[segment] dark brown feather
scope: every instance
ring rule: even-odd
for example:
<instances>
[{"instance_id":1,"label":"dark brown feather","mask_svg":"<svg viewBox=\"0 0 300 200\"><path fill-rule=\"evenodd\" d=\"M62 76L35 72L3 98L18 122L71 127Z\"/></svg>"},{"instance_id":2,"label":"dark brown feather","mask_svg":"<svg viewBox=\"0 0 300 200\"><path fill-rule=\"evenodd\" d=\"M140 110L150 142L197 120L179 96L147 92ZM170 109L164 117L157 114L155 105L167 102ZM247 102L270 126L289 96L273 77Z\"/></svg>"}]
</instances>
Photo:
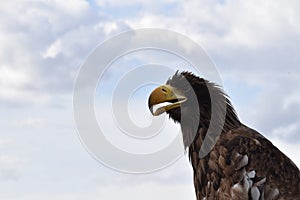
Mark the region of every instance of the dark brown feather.
<instances>
[{"instance_id":1,"label":"dark brown feather","mask_svg":"<svg viewBox=\"0 0 300 200\"><path fill-rule=\"evenodd\" d=\"M300 200L300 175L299 170L295 164L268 140L256 131L242 124L239 120L226 94L215 84L194 75L188 72L176 73L167 83L178 88L183 90L180 79L185 78L189 82L196 94L198 99L200 114L200 121L194 121L196 114L192 112L193 108L185 109L186 113L181 113L177 110L168 112L174 120L180 122L181 117L189 117L190 124L181 127L185 146L188 148L190 160L194 171L194 182L197 200L208 199L294 199ZM215 127L220 126L222 131L220 135L217 133L210 139L216 142L209 154L204 157L200 158L199 153L204 140L207 135L207 131L209 126ZM212 105L217 107L225 101L226 106L225 123L219 124L219 118L213 119L211 111ZM192 137L191 128L197 126L197 132L196 137ZM213 95L215 101L211 101Z\"/></svg>"}]
</instances>

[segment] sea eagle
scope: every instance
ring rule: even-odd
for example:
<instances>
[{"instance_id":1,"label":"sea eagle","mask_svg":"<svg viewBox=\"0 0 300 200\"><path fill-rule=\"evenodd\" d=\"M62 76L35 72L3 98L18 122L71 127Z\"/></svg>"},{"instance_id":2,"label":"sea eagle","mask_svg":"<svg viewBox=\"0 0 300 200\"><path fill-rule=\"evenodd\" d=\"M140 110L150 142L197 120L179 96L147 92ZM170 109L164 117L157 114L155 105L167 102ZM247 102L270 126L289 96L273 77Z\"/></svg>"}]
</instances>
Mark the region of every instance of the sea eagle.
<instances>
[{"instance_id":1,"label":"sea eagle","mask_svg":"<svg viewBox=\"0 0 300 200\"><path fill-rule=\"evenodd\" d=\"M155 89L150 95L148 100L149 108L153 115L159 115L165 112L176 122L181 123L181 129L183 136L183 142L186 149L188 149L188 154L193 168L194 176L194 184L197 200L223 199L230 200L242 200L251 199L255 200L266 199L287 199L300 200L300 175L299 170L296 165L267 139L259 133L243 124L239 119L228 97L218 85L195 75L185 71L180 73L178 72L168 80L166 84ZM205 156L201 157L199 153L210 126L217 126L221 124L220 134L216 133L215 142L210 151ZM214 105L218 114L219 104L225 105L224 123L219 123L222 117L214 116L211 109ZM197 104L189 102L194 94ZM192 136L191 127L196 127L196 134ZM161 106L162 106L155 110L153 106ZM188 123L182 123L183 117ZM167 101L169 104L165 105Z\"/></svg>"}]
</instances>

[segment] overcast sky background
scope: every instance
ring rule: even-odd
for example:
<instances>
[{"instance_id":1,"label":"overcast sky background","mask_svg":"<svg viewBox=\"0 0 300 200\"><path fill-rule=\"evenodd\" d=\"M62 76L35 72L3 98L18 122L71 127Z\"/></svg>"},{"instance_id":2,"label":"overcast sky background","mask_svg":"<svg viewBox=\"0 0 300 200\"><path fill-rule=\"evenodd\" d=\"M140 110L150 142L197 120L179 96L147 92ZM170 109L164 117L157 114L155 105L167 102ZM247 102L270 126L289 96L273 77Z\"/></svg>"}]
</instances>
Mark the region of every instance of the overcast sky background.
<instances>
[{"instance_id":1,"label":"overcast sky background","mask_svg":"<svg viewBox=\"0 0 300 200\"><path fill-rule=\"evenodd\" d=\"M75 130L72 108L72 92L76 74L84 60L97 45L112 36L123 31L146 27L165 28L177 31L188 36L203 46L215 63L223 81L223 85L243 122L261 132L300 166L300 94L299 90L300 80L300 14L298 10L300 2L296 0L284 1L261 1L217 0L207 1L189 0L185 1L169 0L156 1L118 0L63 0L14 0L0 2L0 123L1 127L0 140L0 199L15 200L33 200L46 199L68 200L91 199L144 199L195 199L193 190L192 173L187 158L183 158L171 166L158 172L142 175L123 174L104 167L90 156L81 144Z\"/></svg>"}]
</instances>

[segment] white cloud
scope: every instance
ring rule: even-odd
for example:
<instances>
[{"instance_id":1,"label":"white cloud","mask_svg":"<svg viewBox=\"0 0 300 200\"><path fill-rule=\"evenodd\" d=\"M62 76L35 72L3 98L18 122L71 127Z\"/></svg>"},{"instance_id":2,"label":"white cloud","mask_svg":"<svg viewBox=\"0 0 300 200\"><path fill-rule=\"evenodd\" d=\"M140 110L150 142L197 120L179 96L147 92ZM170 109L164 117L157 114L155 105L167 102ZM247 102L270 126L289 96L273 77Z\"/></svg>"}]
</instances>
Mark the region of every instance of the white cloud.
<instances>
[{"instance_id":1,"label":"white cloud","mask_svg":"<svg viewBox=\"0 0 300 200\"><path fill-rule=\"evenodd\" d=\"M234 0L226 1L222 4L212 1L209 2L205 1L190 0L178 5L176 9L178 15L171 16L167 16L163 13L159 14L145 11L141 18L128 19L128 23L133 27L156 27L169 28L186 34L202 43L210 50L224 50L224 48L235 48L239 47L248 48L258 48L267 45L272 45L273 42L278 42L277 39L282 37L287 34L292 34L300 31L299 14L297 11L297 1L290 2L258 1L252 1L242 2Z\"/></svg>"},{"instance_id":2,"label":"white cloud","mask_svg":"<svg viewBox=\"0 0 300 200\"><path fill-rule=\"evenodd\" d=\"M68 0L62 1L58 0L54 0L54 4L53 1L46 1L51 7L51 4L58 7L63 12L67 12L67 13L75 16L76 17L83 15L89 10L89 5L87 1L83 0Z\"/></svg>"},{"instance_id":3,"label":"white cloud","mask_svg":"<svg viewBox=\"0 0 300 200\"><path fill-rule=\"evenodd\" d=\"M191 200L196 200L193 185L185 184L179 184L165 185L150 183L144 183L131 187L125 185L121 187L117 185L108 187L101 185L97 185L97 187L92 189L92 191L88 190L83 192L82 190L78 191L55 193L48 193L44 194L39 191L29 193L22 196L12 195L14 200L41 200L39 199L51 200L54 198L58 200L72 200L76 199L80 200L89 199L107 199L111 200L128 199L137 200L141 199L145 200L160 199L167 199L180 200L184 199Z\"/></svg>"},{"instance_id":4,"label":"white cloud","mask_svg":"<svg viewBox=\"0 0 300 200\"><path fill-rule=\"evenodd\" d=\"M107 35L109 35L113 32L117 30L118 30L118 24L115 22L108 22L104 24L103 29L104 29L104 33Z\"/></svg>"},{"instance_id":5,"label":"white cloud","mask_svg":"<svg viewBox=\"0 0 300 200\"><path fill-rule=\"evenodd\" d=\"M62 51L62 43L60 39L57 39L56 41L51 44L43 54L42 53L43 58L55 58L57 55L58 54Z\"/></svg>"},{"instance_id":6,"label":"white cloud","mask_svg":"<svg viewBox=\"0 0 300 200\"><path fill-rule=\"evenodd\" d=\"M1 25L0 38L1 44L0 57L1 61L0 66L0 100L7 103L25 104L46 104L51 102L60 93L65 96L66 92L71 96L72 86L75 77L76 71L87 55L94 47L108 36L117 32L126 26L123 22L110 22L103 16L91 8L88 2L83 0L69 1L51 1L45 0L41 1L33 0L35 1L1 2L0 11L0 19Z\"/></svg>"},{"instance_id":7,"label":"white cloud","mask_svg":"<svg viewBox=\"0 0 300 200\"><path fill-rule=\"evenodd\" d=\"M125 199L139 200L140 199L146 200L159 199L168 199L179 200L186 199L191 200L196 199L195 196L193 185L185 184L177 184L163 185L155 183L145 183L143 184L137 185L133 187L125 187L127 186L117 187L117 188L113 186L109 187L99 187L96 196L109 198L110 200ZM117 190L119 192L114 192Z\"/></svg>"},{"instance_id":8,"label":"white cloud","mask_svg":"<svg viewBox=\"0 0 300 200\"><path fill-rule=\"evenodd\" d=\"M20 69L22 70L17 70L8 66L0 66L0 84L1 86L16 87L20 87L27 84L30 80L30 73L27 71Z\"/></svg>"},{"instance_id":9,"label":"white cloud","mask_svg":"<svg viewBox=\"0 0 300 200\"><path fill-rule=\"evenodd\" d=\"M24 68L17 66L18 67L12 66L5 66L5 65L0 67L0 99L10 103L17 102L21 101L22 102L42 104L49 101L49 95L41 93L37 93L29 87L36 84L34 78L35 76L31 69L26 68L25 64Z\"/></svg>"},{"instance_id":10,"label":"white cloud","mask_svg":"<svg viewBox=\"0 0 300 200\"><path fill-rule=\"evenodd\" d=\"M151 1L152 2L146 0L140 1L142 0L130 0L126 1L118 0L95 0L99 6L108 6L106 5L113 6L128 6L141 5L146 6L148 7L154 5L152 4L157 4L161 5L171 3L175 3L179 1L175 0L165 0L161 1L157 0Z\"/></svg>"},{"instance_id":11,"label":"white cloud","mask_svg":"<svg viewBox=\"0 0 300 200\"><path fill-rule=\"evenodd\" d=\"M23 161L19 158L14 156L2 155L0 155L0 179L7 181L8 180L18 180L21 175L21 169Z\"/></svg>"},{"instance_id":12,"label":"white cloud","mask_svg":"<svg viewBox=\"0 0 300 200\"><path fill-rule=\"evenodd\" d=\"M43 119L39 118L28 117L28 118L23 119L15 122L16 127L17 126L26 127L32 128L41 127L46 125L46 123Z\"/></svg>"},{"instance_id":13,"label":"white cloud","mask_svg":"<svg viewBox=\"0 0 300 200\"><path fill-rule=\"evenodd\" d=\"M14 142L12 140L8 139L4 139L0 138L0 149L3 148L5 148L12 145Z\"/></svg>"},{"instance_id":14,"label":"white cloud","mask_svg":"<svg viewBox=\"0 0 300 200\"><path fill-rule=\"evenodd\" d=\"M294 139L292 138L297 139L297 136L300 130L299 121L295 122L297 123L292 123L285 126L281 126L275 129L272 134L276 137L283 138Z\"/></svg>"}]
</instances>

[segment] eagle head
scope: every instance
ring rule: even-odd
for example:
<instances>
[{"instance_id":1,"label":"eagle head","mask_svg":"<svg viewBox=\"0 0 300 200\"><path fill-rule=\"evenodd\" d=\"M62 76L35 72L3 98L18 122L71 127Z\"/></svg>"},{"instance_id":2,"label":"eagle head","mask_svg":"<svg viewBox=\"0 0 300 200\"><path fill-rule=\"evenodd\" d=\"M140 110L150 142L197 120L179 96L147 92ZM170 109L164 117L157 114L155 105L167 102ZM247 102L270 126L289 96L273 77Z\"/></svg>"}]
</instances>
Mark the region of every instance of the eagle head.
<instances>
[{"instance_id":1,"label":"eagle head","mask_svg":"<svg viewBox=\"0 0 300 200\"><path fill-rule=\"evenodd\" d=\"M196 76L190 72L183 72L179 73L178 70L166 83L165 85L162 85L153 90L149 97L148 101L148 105L151 112L154 116L160 115L165 112L176 122L180 123L183 136L184 147L188 147L194 139L197 133L200 128L206 128L209 126L211 113L211 104L210 91L209 87L213 88L211 83L204 79Z\"/></svg>"},{"instance_id":2,"label":"eagle head","mask_svg":"<svg viewBox=\"0 0 300 200\"><path fill-rule=\"evenodd\" d=\"M208 82L204 79L196 76L190 72L183 72L179 73L178 70L165 84L158 87L150 94L148 101L148 105L151 112L154 116L160 115L165 112L176 122L180 122L183 117L192 118L199 115L200 110L207 110L210 106L210 96L209 91L207 86Z\"/></svg>"},{"instance_id":3,"label":"eagle head","mask_svg":"<svg viewBox=\"0 0 300 200\"><path fill-rule=\"evenodd\" d=\"M190 72L185 71L180 73L177 71L165 84L158 87L149 95L148 104L151 113L155 116L159 115L165 112L176 122L180 123L184 139L185 147L193 140L191 135L195 135L200 128L204 128L205 131L210 127L216 128L213 130L221 130L221 132L230 130L232 127L239 126L240 122L232 105L228 97L218 85L205 79L199 77Z\"/></svg>"}]
</instances>

